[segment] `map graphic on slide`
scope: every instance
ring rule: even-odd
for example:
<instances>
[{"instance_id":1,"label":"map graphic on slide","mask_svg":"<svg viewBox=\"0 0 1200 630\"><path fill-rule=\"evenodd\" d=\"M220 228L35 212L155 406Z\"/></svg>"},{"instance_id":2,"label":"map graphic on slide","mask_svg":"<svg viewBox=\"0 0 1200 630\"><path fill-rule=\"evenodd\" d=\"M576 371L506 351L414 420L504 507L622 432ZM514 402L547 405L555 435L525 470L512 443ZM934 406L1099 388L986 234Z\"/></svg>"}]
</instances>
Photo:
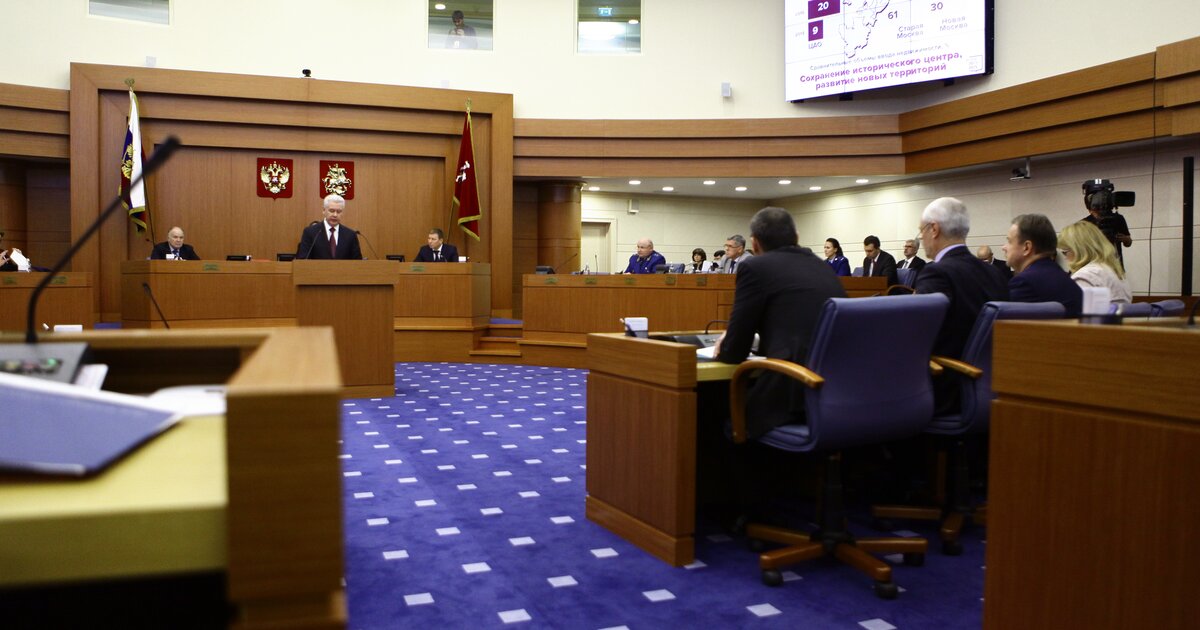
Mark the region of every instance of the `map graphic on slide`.
<instances>
[{"instance_id":1,"label":"map graphic on slide","mask_svg":"<svg viewBox=\"0 0 1200 630\"><path fill-rule=\"evenodd\" d=\"M848 59L855 57L859 51L867 47L879 17L889 6L890 0L842 0L842 23L839 28L841 37L845 44L844 49L844 55Z\"/></svg>"}]
</instances>

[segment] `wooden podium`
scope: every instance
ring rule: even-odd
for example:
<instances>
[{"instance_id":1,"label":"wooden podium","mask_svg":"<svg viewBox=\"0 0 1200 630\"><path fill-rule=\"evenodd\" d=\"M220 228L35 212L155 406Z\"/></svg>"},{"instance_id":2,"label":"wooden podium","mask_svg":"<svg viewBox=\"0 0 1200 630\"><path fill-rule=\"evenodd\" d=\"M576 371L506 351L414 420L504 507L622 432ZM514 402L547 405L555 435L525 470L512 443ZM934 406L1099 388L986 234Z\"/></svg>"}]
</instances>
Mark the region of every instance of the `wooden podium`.
<instances>
[{"instance_id":1,"label":"wooden podium","mask_svg":"<svg viewBox=\"0 0 1200 630\"><path fill-rule=\"evenodd\" d=\"M94 361L110 365L107 390L138 394L176 385L226 383L226 414L185 419L94 477L75 479L0 475L0 589L87 585L224 571L234 628L342 628L346 617L343 586L341 483L339 450L341 396L331 330L295 327L176 331L99 331L52 335L54 341L87 341ZM0 343L21 342L21 335L0 335Z\"/></svg>"},{"instance_id":2,"label":"wooden podium","mask_svg":"<svg viewBox=\"0 0 1200 630\"><path fill-rule=\"evenodd\" d=\"M344 394L349 397L367 397L390 396L394 393L393 328L394 288L397 280L396 263L389 261L349 261L299 260L293 262L292 274L295 287L296 316L299 326L329 326L334 329Z\"/></svg>"},{"instance_id":3,"label":"wooden podium","mask_svg":"<svg viewBox=\"0 0 1200 630\"><path fill-rule=\"evenodd\" d=\"M1200 543L1200 390L1197 386L1196 356L1200 348L1200 330L1182 327L1178 320L1160 325L1099 326L1069 322L997 322L994 338L993 385L998 397L992 408L990 455L987 562L983 624L985 629L1034 628L1195 628L1193 593Z\"/></svg>"}]
</instances>

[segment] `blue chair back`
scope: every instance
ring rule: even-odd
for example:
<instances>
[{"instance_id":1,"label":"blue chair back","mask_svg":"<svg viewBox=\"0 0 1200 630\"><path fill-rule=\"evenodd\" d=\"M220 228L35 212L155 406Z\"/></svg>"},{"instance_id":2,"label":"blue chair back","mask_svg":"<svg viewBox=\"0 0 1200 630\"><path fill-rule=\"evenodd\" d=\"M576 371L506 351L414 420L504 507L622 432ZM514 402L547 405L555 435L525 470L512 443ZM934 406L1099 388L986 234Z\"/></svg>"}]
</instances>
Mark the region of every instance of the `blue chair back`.
<instances>
[{"instance_id":1,"label":"blue chair back","mask_svg":"<svg viewBox=\"0 0 1200 630\"><path fill-rule=\"evenodd\" d=\"M1174 317L1183 315L1186 305L1182 300L1176 299L1169 299L1151 303L1152 310L1151 317Z\"/></svg>"},{"instance_id":2,"label":"blue chair back","mask_svg":"<svg viewBox=\"0 0 1200 630\"><path fill-rule=\"evenodd\" d=\"M834 450L863 444L884 442L920 434L929 424L933 410L933 395L929 361L933 344L949 306L948 298L939 293L935 294L864 298L831 298L826 302L814 332L806 366L824 378L823 386L806 391L807 450Z\"/></svg>"},{"instance_id":3,"label":"blue chair back","mask_svg":"<svg viewBox=\"0 0 1200 630\"><path fill-rule=\"evenodd\" d=\"M1150 303L1142 302L1137 303L1125 304L1119 304L1116 313L1123 317L1150 317L1153 312L1153 308Z\"/></svg>"},{"instance_id":4,"label":"blue chair back","mask_svg":"<svg viewBox=\"0 0 1200 630\"><path fill-rule=\"evenodd\" d=\"M1032 320L1061 319L1065 317L1065 309L1061 303L1055 302L1030 303L993 301L984 304L967 340L961 360L981 369L983 373L977 380L958 375L962 385L960 389L960 411L958 415L935 418L930 433L953 434L983 432L987 430L990 422L991 403L994 398L992 387L992 342L994 325L997 320Z\"/></svg>"},{"instance_id":5,"label":"blue chair back","mask_svg":"<svg viewBox=\"0 0 1200 630\"><path fill-rule=\"evenodd\" d=\"M854 277L863 277L864 273L863 271L863 267L855 267L851 274Z\"/></svg>"},{"instance_id":6,"label":"blue chair back","mask_svg":"<svg viewBox=\"0 0 1200 630\"><path fill-rule=\"evenodd\" d=\"M915 279L918 270L909 268L898 269L897 272L898 283L909 287L913 286Z\"/></svg>"}]
</instances>

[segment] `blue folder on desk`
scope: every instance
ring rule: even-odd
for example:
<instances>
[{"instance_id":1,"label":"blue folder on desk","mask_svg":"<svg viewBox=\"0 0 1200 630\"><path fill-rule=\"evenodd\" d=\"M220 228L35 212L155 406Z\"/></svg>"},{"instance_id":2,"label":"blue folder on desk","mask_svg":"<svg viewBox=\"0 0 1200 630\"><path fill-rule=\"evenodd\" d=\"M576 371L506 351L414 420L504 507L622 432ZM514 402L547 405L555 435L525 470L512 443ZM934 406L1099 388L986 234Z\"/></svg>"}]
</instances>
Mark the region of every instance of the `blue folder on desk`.
<instances>
[{"instance_id":1,"label":"blue folder on desk","mask_svg":"<svg viewBox=\"0 0 1200 630\"><path fill-rule=\"evenodd\" d=\"M177 422L179 417L175 412L163 409L139 397L87 389L26 377L0 374L0 470L19 471L55 475L84 476L98 472Z\"/></svg>"}]
</instances>

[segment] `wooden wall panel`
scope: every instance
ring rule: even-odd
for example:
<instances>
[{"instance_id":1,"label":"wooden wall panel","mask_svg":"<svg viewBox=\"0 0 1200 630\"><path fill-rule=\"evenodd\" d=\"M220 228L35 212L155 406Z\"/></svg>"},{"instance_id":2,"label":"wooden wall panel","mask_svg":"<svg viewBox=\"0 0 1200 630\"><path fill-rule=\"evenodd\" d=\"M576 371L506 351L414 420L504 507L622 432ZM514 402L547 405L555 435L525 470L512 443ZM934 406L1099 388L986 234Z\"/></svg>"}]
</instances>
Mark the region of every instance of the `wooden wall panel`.
<instances>
[{"instance_id":1,"label":"wooden wall panel","mask_svg":"<svg viewBox=\"0 0 1200 630\"><path fill-rule=\"evenodd\" d=\"M68 91L8 84L0 84L0 155L43 158L67 159L69 153L69 104Z\"/></svg>"},{"instance_id":2,"label":"wooden wall panel","mask_svg":"<svg viewBox=\"0 0 1200 630\"><path fill-rule=\"evenodd\" d=\"M70 178L69 169L66 165L40 164L26 168L26 209L28 236L28 254L36 257L37 265L50 267L66 253L70 246Z\"/></svg>"},{"instance_id":3,"label":"wooden wall panel","mask_svg":"<svg viewBox=\"0 0 1200 630\"><path fill-rule=\"evenodd\" d=\"M26 179L25 165L20 162L0 162L0 231L5 233L0 245L0 249L18 248L32 256L32 252L27 251L28 235L26 205Z\"/></svg>"},{"instance_id":4,"label":"wooden wall panel","mask_svg":"<svg viewBox=\"0 0 1200 630\"><path fill-rule=\"evenodd\" d=\"M519 176L542 177L565 177L570 175L584 173L594 177L748 177L899 174L905 172L904 156L898 154L894 156L843 157L839 156L784 158L708 158L704 159L674 158L634 158L606 159L602 157L557 158L535 157L519 157L514 160L515 173Z\"/></svg>"},{"instance_id":5,"label":"wooden wall panel","mask_svg":"<svg viewBox=\"0 0 1200 630\"><path fill-rule=\"evenodd\" d=\"M538 251L538 184L515 182L513 188L513 214L514 232L513 269L518 272L513 274L511 289L514 295L514 309L513 316L519 318L523 316L522 291L522 274L532 272L537 265Z\"/></svg>"},{"instance_id":6,"label":"wooden wall panel","mask_svg":"<svg viewBox=\"0 0 1200 630\"><path fill-rule=\"evenodd\" d=\"M75 268L98 270L99 310L107 320L119 310L119 268L121 260L142 258L172 225L181 225L202 256L216 259L230 253L246 253L260 259L295 250L301 228L321 216L316 182L319 159L352 160L355 164L355 198L348 203L347 226L363 231L363 250L367 256L403 253L413 256L431 226L443 227L462 253L479 262L490 262L497 276L508 278L512 271L511 168L511 95L496 94L78 64L72 65L72 161L90 166L72 173L72 233L79 235L117 188L117 161L123 139L128 100L124 79L135 79L147 149L171 135L179 135L184 147L171 163L147 182L154 224L152 239L135 236L128 221L114 221L104 226L98 243L84 249ZM450 218L450 204L465 104L472 102L475 156L480 189L482 241L469 240ZM256 157L293 158L293 199L277 200L257 197ZM511 312L512 294L506 281L491 303L500 311Z\"/></svg>"}]
</instances>

